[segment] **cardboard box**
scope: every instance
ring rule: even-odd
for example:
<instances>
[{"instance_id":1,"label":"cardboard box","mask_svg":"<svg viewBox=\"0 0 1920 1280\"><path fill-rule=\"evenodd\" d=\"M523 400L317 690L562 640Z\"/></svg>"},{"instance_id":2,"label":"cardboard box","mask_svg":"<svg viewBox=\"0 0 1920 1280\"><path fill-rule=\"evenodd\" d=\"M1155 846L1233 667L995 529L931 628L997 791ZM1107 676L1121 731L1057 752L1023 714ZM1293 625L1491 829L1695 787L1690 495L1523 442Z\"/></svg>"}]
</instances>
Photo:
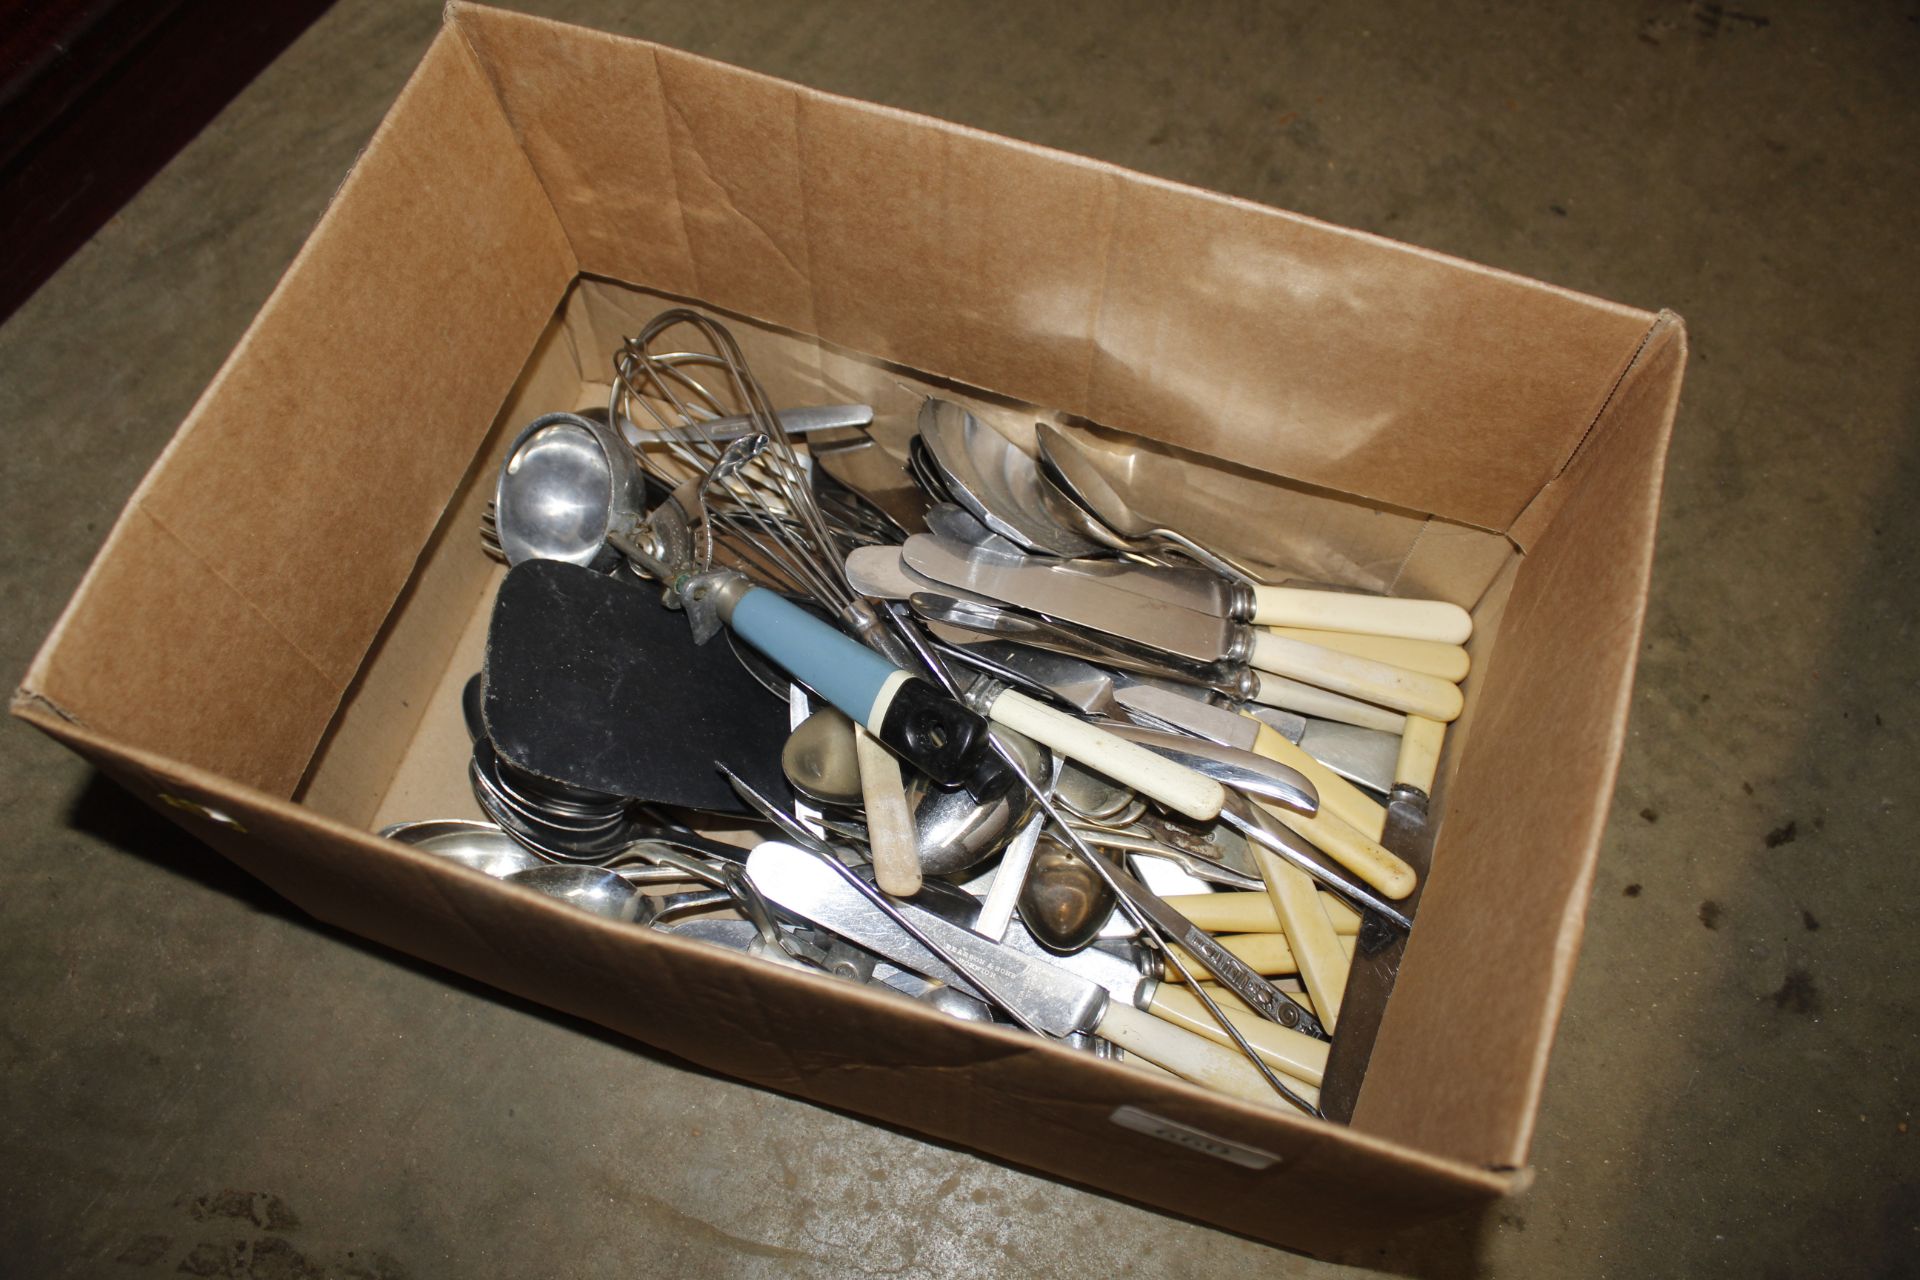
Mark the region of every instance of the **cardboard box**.
<instances>
[{"instance_id":1,"label":"cardboard box","mask_svg":"<svg viewBox=\"0 0 1920 1280\"><path fill-rule=\"evenodd\" d=\"M319 918L731 1074L1280 1244L1313 1251L1501 1196L1520 1181L1623 741L1666 448L1686 350L1678 319L1617 306L1372 237L977 132L808 90L666 49L482 8L460 5L263 311L136 494L15 697L13 708ZM576 913L368 834L389 817L445 816L468 807L453 700L475 657L497 568L478 554L475 527L503 443L534 413L591 401L612 347L667 296L730 316L778 402L871 398L894 421L928 388L1137 435L1148 442L1136 489L1199 533L1355 585L1456 599L1477 618L1468 712L1451 736L1439 788L1436 866L1351 1130L1235 1102L1009 1031L959 1023L902 1001Z\"/></svg>"}]
</instances>

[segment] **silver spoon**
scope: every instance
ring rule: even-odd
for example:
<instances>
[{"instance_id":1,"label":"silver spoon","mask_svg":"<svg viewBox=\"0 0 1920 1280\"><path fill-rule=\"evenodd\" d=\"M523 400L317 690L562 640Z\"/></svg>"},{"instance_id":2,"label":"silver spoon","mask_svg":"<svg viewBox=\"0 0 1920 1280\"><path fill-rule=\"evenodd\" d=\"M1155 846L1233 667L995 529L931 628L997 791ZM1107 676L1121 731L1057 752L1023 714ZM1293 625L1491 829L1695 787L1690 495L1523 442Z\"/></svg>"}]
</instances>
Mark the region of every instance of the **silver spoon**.
<instances>
[{"instance_id":1,"label":"silver spoon","mask_svg":"<svg viewBox=\"0 0 1920 1280\"><path fill-rule=\"evenodd\" d=\"M829 705L817 710L793 731L781 753L782 770L790 786L804 797L820 804L855 805L861 803L862 793L853 722L844 713Z\"/></svg>"},{"instance_id":2,"label":"silver spoon","mask_svg":"<svg viewBox=\"0 0 1920 1280\"><path fill-rule=\"evenodd\" d=\"M1163 527L1132 510L1079 442L1046 423L1036 424L1039 489L1047 514L1110 549L1152 556L1173 547L1190 559L1232 580L1258 581L1249 570L1173 529Z\"/></svg>"},{"instance_id":3,"label":"silver spoon","mask_svg":"<svg viewBox=\"0 0 1920 1280\"><path fill-rule=\"evenodd\" d=\"M379 831L381 836L408 844L491 876L498 877L546 865L544 860L520 844L494 823L460 819L430 819L393 824Z\"/></svg>"},{"instance_id":4,"label":"silver spoon","mask_svg":"<svg viewBox=\"0 0 1920 1280\"><path fill-rule=\"evenodd\" d=\"M1019 554L1022 550L1019 546L995 533L964 507L951 503L936 503L929 507L925 515L925 522L930 532L966 545L1011 554Z\"/></svg>"},{"instance_id":5,"label":"silver spoon","mask_svg":"<svg viewBox=\"0 0 1920 1280\"><path fill-rule=\"evenodd\" d=\"M733 897L723 890L706 890L658 898L646 896L627 878L602 868L577 865L546 865L501 876L505 882L524 886L603 918L648 925L677 916L732 905Z\"/></svg>"},{"instance_id":6,"label":"silver spoon","mask_svg":"<svg viewBox=\"0 0 1920 1280\"><path fill-rule=\"evenodd\" d=\"M1035 805L1032 797L1016 785L988 802L979 801L964 788L942 789L930 787L919 777L909 787L908 799L913 808L916 843L922 871L926 876L944 876L966 871L1004 847L1011 833L1027 822ZM1026 769L1035 776L1048 776L1052 768L1052 754L1031 739L996 726L992 735L1017 755Z\"/></svg>"},{"instance_id":7,"label":"silver spoon","mask_svg":"<svg viewBox=\"0 0 1920 1280\"><path fill-rule=\"evenodd\" d=\"M599 868L581 865L549 865L511 873L503 877L506 882L519 885L547 895L595 915L614 920L631 921L636 919L643 899L638 889L616 873Z\"/></svg>"},{"instance_id":8,"label":"silver spoon","mask_svg":"<svg viewBox=\"0 0 1920 1280\"><path fill-rule=\"evenodd\" d=\"M1060 842L1044 836L1035 849L1028 875L1018 897L1019 914L1033 937L1049 950L1059 953L1076 953L1092 943L1116 908L1116 895L1095 870Z\"/></svg>"},{"instance_id":9,"label":"silver spoon","mask_svg":"<svg viewBox=\"0 0 1920 1280\"><path fill-rule=\"evenodd\" d=\"M959 404L931 397L920 409L918 431L951 496L993 532L1027 550L1065 557L1083 556L1098 550L1101 545L1058 523L1044 508L1035 462Z\"/></svg>"}]
</instances>

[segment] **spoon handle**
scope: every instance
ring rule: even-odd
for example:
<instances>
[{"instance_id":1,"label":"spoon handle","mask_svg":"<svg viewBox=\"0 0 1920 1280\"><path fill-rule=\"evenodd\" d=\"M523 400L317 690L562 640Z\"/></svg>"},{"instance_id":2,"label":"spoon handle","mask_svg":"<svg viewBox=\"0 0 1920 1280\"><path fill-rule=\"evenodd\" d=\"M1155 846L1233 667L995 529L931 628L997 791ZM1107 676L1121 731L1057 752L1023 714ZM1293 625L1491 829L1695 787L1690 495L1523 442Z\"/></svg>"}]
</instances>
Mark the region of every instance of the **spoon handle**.
<instances>
[{"instance_id":1,"label":"spoon handle","mask_svg":"<svg viewBox=\"0 0 1920 1280\"><path fill-rule=\"evenodd\" d=\"M1254 586L1254 615L1248 620L1257 624L1352 632L1461 645L1470 636L1473 622L1467 611L1447 601L1407 599L1285 587Z\"/></svg>"}]
</instances>

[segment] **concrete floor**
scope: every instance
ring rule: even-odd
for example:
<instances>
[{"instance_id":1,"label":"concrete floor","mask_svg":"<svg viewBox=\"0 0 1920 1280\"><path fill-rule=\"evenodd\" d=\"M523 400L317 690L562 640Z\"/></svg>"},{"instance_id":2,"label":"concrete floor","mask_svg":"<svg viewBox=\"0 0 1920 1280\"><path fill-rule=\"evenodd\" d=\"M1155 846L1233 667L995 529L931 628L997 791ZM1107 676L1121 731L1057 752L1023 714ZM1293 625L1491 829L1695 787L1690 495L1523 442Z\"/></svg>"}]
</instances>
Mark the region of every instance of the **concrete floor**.
<instances>
[{"instance_id":1,"label":"concrete floor","mask_svg":"<svg viewBox=\"0 0 1920 1280\"><path fill-rule=\"evenodd\" d=\"M1913 1274L1920 1254L1913 905L1919 890L1905 773L1916 751L1915 564L1920 550L1920 256L1913 235L1920 17L1911 4L1746 11L1709 3L1317 6L715 5L538 0L530 8L1321 216L1639 305L1675 307L1690 320L1695 354L1674 449L1630 749L1535 1147L1536 1186L1491 1214L1383 1243L1353 1263L1442 1275ZM18 725L0 735L0 808L11 829L0 864L0 1273L307 1276L1335 1273L1336 1269L686 1069L313 925ZM344 0L227 111L0 332L0 417L11 433L0 485L0 668L22 670L119 508L289 261L438 25L434 0Z\"/></svg>"}]
</instances>

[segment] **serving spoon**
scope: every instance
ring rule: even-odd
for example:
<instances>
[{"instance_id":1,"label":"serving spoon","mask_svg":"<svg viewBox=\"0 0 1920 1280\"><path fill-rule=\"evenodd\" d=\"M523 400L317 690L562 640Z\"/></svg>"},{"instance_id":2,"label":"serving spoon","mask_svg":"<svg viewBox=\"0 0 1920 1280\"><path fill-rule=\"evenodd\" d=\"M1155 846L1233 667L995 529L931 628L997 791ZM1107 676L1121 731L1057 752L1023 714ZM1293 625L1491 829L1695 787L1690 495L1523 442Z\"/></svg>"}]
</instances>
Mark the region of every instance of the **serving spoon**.
<instances>
[{"instance_id":1,"label":"serving spoon","mask_svg":"<svg viewBox=\"0 0 1920 1280\"><path fill-rule=\"evenodd\" d=\"M927 459L938 472L945 491L989 530L1024 550L1065 557L1084 556L1105 545L1059 523L1044 508L1039 476L1033 460L1007 439L957 403L930 397L922 406L917 425Z\"/></svg>"},{"instance_id":2,"label":"serving spoon","mask_svg":"<svg viewBox=\"0 0 1920 1280\"><path fill-rule=\"evenodd\" d=\"M1039 491L1048 516L1109 549L1156 558L1171 549L1230 580L1254 582L1259 580L1250 570L1171 528L1164 527L1134 511L1097 466L1089 452L1079 442L1047 423L1036 424Z\"/></svg>"}]
</instances>

